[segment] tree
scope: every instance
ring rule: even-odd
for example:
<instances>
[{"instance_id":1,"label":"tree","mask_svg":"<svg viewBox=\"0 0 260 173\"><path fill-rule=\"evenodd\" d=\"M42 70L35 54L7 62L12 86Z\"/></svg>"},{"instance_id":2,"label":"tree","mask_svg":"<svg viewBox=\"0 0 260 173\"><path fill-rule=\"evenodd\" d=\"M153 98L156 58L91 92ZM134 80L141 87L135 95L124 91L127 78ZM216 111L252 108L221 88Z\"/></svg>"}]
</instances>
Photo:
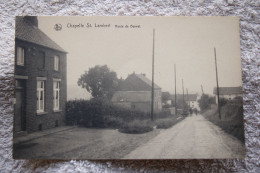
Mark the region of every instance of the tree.
<instances>
[{"instance_id":1,"label":"tree","mask_svg":"<svg viewBox=\"0 0 260 173\"><path fill-rule=\"evenodd\" d=\"M86 88L87 91L91 93L91 95L95 98L108 99L109 101L112 97L115 91L118 89L119 83L120 80L117 78L117 74L109 69L107 66L108 65L100 66L98 65L92 68L91 68L83 74L81 76L78 80L77 84L83 88Z\"/></svg>"},{"instance_id":2,"label":"tree","mask_svg":"<svg viewBox=\"0 0 260 173\"><path fill-rule=\"evenodd\" d=\"M210 95L205 94L203 94L199 100L198 100L201 111L204 111L210 108L210 105L212 101L212 98L208 96Z\"/></svg>"},{"instance_id":3,"label":"tree","mask_svg":"<svg viewBox=\"0 0 260 173\"><path fill-rule=\"evenodd\" d=\"M162 101L165 105L169 99L170 101L170 93L168 92L162 92Z\"/></svg>"}]
</instances>

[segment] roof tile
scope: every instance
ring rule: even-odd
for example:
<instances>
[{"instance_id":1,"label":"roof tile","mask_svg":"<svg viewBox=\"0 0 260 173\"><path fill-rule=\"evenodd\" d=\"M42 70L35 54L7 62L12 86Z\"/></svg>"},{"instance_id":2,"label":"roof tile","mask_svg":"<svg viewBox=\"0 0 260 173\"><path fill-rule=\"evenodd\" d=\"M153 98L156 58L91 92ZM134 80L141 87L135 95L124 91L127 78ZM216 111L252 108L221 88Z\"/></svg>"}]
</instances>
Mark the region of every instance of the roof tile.
<instances>
[{"instance_id":1,"label":"roof tile","mask_svg":"<svg viewBox=\"0 0 260 173\"><path fill-rule=\"evenodd\" d=\"M66 53L66 51L57 44L51 39L43 32L36 26L35 26L24 17L22 16L18 16L17 15L16 20L15 37L18 39L25 41L26 41L40 45L46 47L60 51Z\"/></svg>"}]
</instances>

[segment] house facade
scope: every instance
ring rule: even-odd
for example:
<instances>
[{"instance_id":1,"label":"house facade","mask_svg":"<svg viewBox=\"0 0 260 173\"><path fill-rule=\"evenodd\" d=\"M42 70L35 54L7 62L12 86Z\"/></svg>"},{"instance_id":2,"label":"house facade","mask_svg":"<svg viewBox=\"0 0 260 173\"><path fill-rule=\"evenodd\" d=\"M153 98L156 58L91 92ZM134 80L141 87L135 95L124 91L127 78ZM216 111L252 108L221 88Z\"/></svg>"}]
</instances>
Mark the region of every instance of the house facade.
<instances>
[{"instance_id":1,"label":"house facade","mask_svg":"<svg viewBox=\"0 0 260 173\"><path fill-rule=\"evenodd\" d=\"M186 94L186 99L185 100L188 105L190 108L200 110L199 104L198 101L198 95L196 94L188 94L187 96Z\"/></svg>"},{"instance_id":2,"label":"house facade","mask_svg":"<svg viewBox=\"0 0 260 173\"><path fill-rule=\"evenodd\" d=\"M184 98L185 103L191 108L194 109L200 110L199 104L198 101L199 98L197 94L184 94L184 97L183 96L183 94L177 94L176 96L177 100L177 109L183 109L183 98ZM175 95L173 94L171 94L169 100L172 105L176 104L175 103Z\"/></svg>"},{"instance_id":3,"label":"house facade","mask_svg":"<svg viewBox=\"0 0 260 173\"><path fill-rule=\"evenodd\" d=\"M118 91L113 95L112 100L113 104L126 108L145 112L150 112L151 110L151 96L152 82L144 75L146 74L138 74L132 73L134 74L129 75L122 83ZM154 112L156 113L161 111L162 107L161 93L161 89L158 85L154 84Z\"/></svg>"},{"instance_id":4,"label":"house facade","mask_svg":"<svg viewBox=\"0 0 260 173\"><path fill-rule=\"evenodd\" d=\"M228 100L231 100L238 96L243 97L243 94L242 87L219 87L219 96L220 98L224 98ZM218 101L217 98L218 100L217 93L217 88L215 87L213 91L213 92L216 96L216 102L218 105Z\"/></svg>"},{"instance_id":5,"label":"house facade","mask_svg":"<svg viewBox=\"0 0 260 173\"><path fill-rule=\"evenodd\" d=\"M67 99L66 64L66 51L64 50L39 29L37 17L29 16L25 17L17 17L16 20L15 47L15 93L14 116L14 133L23 132L32 132L51 128L65 124L65 104Z\"/></svg>"}]
</instances>

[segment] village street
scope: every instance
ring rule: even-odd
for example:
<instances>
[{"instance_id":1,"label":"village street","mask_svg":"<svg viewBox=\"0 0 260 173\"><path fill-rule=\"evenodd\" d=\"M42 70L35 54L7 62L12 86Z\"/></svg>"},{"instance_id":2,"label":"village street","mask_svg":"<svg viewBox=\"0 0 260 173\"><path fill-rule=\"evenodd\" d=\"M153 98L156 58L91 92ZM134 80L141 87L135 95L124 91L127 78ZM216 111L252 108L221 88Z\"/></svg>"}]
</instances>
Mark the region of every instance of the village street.
<instances>
[{"instance_id":1,"label":"village street","mask_svg":"<svg viewBox=\"0 0 260 173\"><path fill-rule=\"evenodd\" d=\"M129 134L121 133L116 129L98 129L70 126L60 127L30 134L26 136L16 138L14 141L14 153L17 158L31 158L29 159L38 158L69 159L105 159L123 159L168 159L195 158L239 158L243 157L244 149L243 144L238 140L232 136L224 132L217 126L208 121L201 115L193 115L186 118L169 129L155 129L150 132L142 134Z\"/></svg>"},{"instance_id":2,"label":"village street","mask_svg":"<svg viewBox=\"0 0 260 173\"><path fill-rule=\"evenodd\" d=\"M239 140L228 134L224 132L217 126L213 124L207 120L201 115L193 115L188 117L182 121L171 128L164 131L161 131L159 135L158 135L147 143L139 147L123 158L126 159L154 159L152 158L161 159L174 159L211 158L242 158L245 150L243 144Z\"/></svg>"}]
</instances>

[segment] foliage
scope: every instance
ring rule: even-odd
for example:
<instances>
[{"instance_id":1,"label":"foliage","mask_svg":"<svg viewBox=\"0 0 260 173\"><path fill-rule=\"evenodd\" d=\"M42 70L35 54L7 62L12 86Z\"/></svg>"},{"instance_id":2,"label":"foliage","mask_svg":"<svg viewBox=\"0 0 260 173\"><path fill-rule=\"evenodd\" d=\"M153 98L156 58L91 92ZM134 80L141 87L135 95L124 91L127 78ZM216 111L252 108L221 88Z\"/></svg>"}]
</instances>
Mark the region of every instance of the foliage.
<instances>
[{"instance_id":1,"label":"foliage","mask_svg":"<svg viewBox=\"0 0 260 173\"><path fill-rule=\"evenodd\" d=\"M166 104L161 107L165 108L169 108L173 106Z\"/></svg>"},{"instance_id":2,"label":"foliage","mask_svg":"<svg viewBox=\"0 0 260 173\"><path fill-rule=\"evenodd\" d=\"M66 107L66 121L68 125L79 125L87 127L105 127L118 128L120 123L121 125L123 121L124 122L128 122L133 120L134 119L138 119L142 120L151 118L150 117L150 115L146 113L138 111L135 111L119 107L114 105L110 102L102 99L92 99L90 100L76 100L68 101Z\"/></svg>"},{"instance_id":3,"label":"foliage","mask_svg":"<svg viewBox=\"0 0 260 173\"><path fill-rule=\"evenodd\" d=\"M91 68L83 74L82 74L78 80L77 84L83 88L86 88L87 91L91 93L91 95L95 98L103 98L110 100L117 89L119 85L119 81L121 81L117 78L117 74L109 69L107 66L108 65L100 66L98 65L92 68Z\"/></svg>"},{"instance_id":4,"label":"foliage","mask_svg":"<svg viewBox=\"0 0 260 173\"><path fill-rule=\"evenodd\" d=\"M215 98L213 97L208 96L210 95L204 94L203 94L199 100L198 100L201 111L205 111L210 108L210 105L215 103Z\"/></svg>"},{"instance_id":5,"label":"foliage","mask_svg":"<svg viewBox=\"0 0 260 173\"><path fill-rule=\"evenodd\" d=\"M222 106L221 111L221 119L219 119L219 115L216 106L215 109L209 110L203 113L203 116L213 123L217 125L223 129L223 130L232 135L236 137L243 142L244 142L244 125L243 112L243 108L242 97L237 97L239 98L235 98L229 101L224 105Z\"/></svg>"},{"instance_id":6,"label":"foliage","mask_svg":"<svg viewBox=\"0 0 260 173\"><path fill-rule=\"evenodd\" d=\"M162 92L162 98L161 96L162 100L162 103L166 104L167 102L170 98L170 93L168 92Z\"/></svg>"},{"instance_id":7,"label":"foliage","mask_svg":"<svg viewBox=\"0 0 260 173\"><path fill-rule=\"evenodd\" d=\"M119 131L124 133L139 134L148 132L153 130L153 123L151 121L147 120L138 120L137 119L133 120L134 121L124 123L120 129L119 130Z\"/></svg>"},{"instance_id":8,"label":"foliage","mask_svg":"<svg viewBox=\"0 0 260 173\"><path fill-rule=\"evenodd\" d=\"M228 103L228 99L224 98L220 98L219 103L221 107Z\"/></svg>"},{"instance_id":9,"label":"foliage","mask_svg":"<svg viewBox=\"0 0 260 173\"><path fill-rule=\"evenodd\" d=\"M79 125L84 127L103 128L114 128L119 129L120 132L127 133L133 133L135 134L148 132L153 130L154 122L150 122L150 113L145 113L140 111L132 110L120 107L114 105L110 102L102 99L92 99L90 100L72 100L67 102L66 109L66 121L67 125ZM170 115L169 111L162 111L162 112L155 114L154 118L158 120L155 121L161 122L157 119L170 119ZM171 126L177 122L172 123L170 120ZM163 126L169 126L168 124Z\"/></svg>"}]
</instances>

